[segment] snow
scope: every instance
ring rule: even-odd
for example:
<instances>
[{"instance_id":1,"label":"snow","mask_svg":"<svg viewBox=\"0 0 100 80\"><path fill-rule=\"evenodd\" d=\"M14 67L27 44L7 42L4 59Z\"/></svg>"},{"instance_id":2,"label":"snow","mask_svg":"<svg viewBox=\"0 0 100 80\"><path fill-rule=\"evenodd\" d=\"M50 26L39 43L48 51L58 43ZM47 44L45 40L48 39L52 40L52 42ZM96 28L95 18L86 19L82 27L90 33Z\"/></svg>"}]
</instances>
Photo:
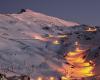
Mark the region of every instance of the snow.
<instances>
[{"instance_id":1,"label":"snow","mask_svg":"<svg viewBox=\"0 0 100 80\"><path fill-rule=\"evenodd\" d=\"M46 24L46 23L49 23L49 25L51 24L51 25L53 24L53 25L58 25L58 26L67 26L68 28L70 26L80 25L78 23L72 22L71 21L64 21L65 20L59 19L59 18L55 18L55 17L48 16L40 13L37 13L37 12L33 12L34 11L28 10L27 8L26 12L23 13L18 15L17 14L12 14L16 18L22 21L25 21L30 24L31 22L30 21L34 21L39 23L40 20L40 24L41 22L47 22L42 24ZM27 21L26 20L27 20ZM29 20L29 21L28 20Z\"/></svg>"},{"instance_id":2,"label":"snow","mask_svg":"<svg viewBox=\"0 0 100 80\"><path fill-rule=\"evenodd\" d=\"M82 46L82 48L88 48L92 49L94 47L100 46L100 38L100 28L95 27L97 28L96 34L95 32L86 32L85 29L86 28L90 27L88 26L83 26L77 23L68 21L64 21L64 20L49 16L29 10L25 10L27 11L19 14L0 14L0 68L2 68L3 67L7 71L3 73L7 73L11 74L13 73L17 75L20 74L27 74L33 77L41 76L50 76L51 73L53 77L54 76L59 76L62 74L58 72L52 67L57 66L59 69L64 63L64 59L63 57L66 50L66 53L74 48L74 45L73 45L75 41L79 41ZM63 38L58 38L56 37L60 34L65 34L68 36L62 40L65 40L59 45L52 44L52 41L56 39L60 41ZM46 36L47 34L50 34L54 36L50 38L48 38ZM41 67L42 64L46 64L42 66L48 66L47 68ZM91 40L86 40L87 36L91 38ZM47 30L43 29L45 27L50 27ZM48 75L46 70L51 70L49 71L48 71ZM43 68L44 71L40 70ZM57 75L58 74L60 75Z\"/></svg>"}]
</instances>

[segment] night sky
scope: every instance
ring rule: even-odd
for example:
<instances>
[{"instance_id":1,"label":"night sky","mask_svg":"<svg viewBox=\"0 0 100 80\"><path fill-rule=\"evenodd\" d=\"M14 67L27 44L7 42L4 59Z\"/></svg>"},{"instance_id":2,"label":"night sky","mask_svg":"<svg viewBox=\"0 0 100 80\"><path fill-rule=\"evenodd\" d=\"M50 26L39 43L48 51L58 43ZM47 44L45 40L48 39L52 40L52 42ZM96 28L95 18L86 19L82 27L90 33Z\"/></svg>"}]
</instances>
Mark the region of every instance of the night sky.
<instances>
[{"instance_id":1,"label":"night sky","mask_svg":"<svg viewBox=\"0 0 100 80\"><path fill-rule=\"evenodd\" d=\"M57 17L63 19L71 21L78 22L82 24L85 24L98 25L99 27L100 23L100 0L0 0L0 12L3 13L15 13L19 11L19 10L23 8L27 9L25 8L31 9L38 12L47 14L48 15Z\"/></svg>"}]
</instances>

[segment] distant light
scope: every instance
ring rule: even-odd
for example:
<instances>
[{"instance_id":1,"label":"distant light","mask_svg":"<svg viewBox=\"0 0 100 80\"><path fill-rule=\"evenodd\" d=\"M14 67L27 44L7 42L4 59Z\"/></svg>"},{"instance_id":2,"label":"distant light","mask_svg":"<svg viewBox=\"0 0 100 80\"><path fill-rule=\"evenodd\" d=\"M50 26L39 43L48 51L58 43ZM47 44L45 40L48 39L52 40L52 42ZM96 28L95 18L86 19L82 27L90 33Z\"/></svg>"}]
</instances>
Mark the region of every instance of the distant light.
<instances>
[{"instance_id":1,"label":"distant light","mask_svg":"<svg viewBox=\"0 0 100 80\"><path fill-rule=\"evenodd\" d=\"M43 80L43 78L42 77L38 77L37 80Z\"/></svg>"},{"instance_id":2,"label":"distant light","mask_svg":"<svg viewBox=\"0 0 100 80\"><path fill-rule=\"evenodd\" d=\"M65 77L63 76L62 75L61 80L71 80L69 77Z\"/></svg>"},{"instance_id":3,"label":"distant light","mask_svg":"<svg viewBox=\"0 0 100 80\"><path fill-rule=\"evenodd\" d=\"M57 45L61 43L57 40L53 41L52 43Z\"/></svg>"},{"instance_id":4,"label":"distant light","mask_svg":"<svg viewBox=\"0 0 100 80\"><path fill-rule=\"evenodd\" d=\"M68 36L66 35L59 35L56 37L60 38L64 38Z\"/></svg>"},{"instance_id":5,"label":"distant light","mask_svg":"<svg viewBox=\"0 0 100 80\"><path fill-rule=\"evenodd\" d=\"M50 77L50 80L55 80L55 77Z\"/></svg>"},{"instance_id":6,"label":"distant light","mask_svg":"<svg viewBox=\"0 0 100 80\"><path fill-rule=\"evenodd\" d=\"M90 32L94 32L98 30L95 28L90 28L90 27L85 31Z\"/></svg>"}]
</instances>

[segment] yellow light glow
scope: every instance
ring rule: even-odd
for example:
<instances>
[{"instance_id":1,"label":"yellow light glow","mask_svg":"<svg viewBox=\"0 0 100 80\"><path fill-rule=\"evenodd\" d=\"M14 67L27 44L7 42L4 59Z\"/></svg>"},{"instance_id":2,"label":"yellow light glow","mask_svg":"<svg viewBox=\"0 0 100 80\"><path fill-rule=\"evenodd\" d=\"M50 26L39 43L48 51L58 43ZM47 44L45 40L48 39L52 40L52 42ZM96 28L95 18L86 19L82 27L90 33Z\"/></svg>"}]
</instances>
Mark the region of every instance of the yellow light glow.
<instances>
[{"instance_id":1,"label":"yellow light glow","mask_svg":"<svg viewBox=\"0 0 100 80\"><path fill-rule=\"evenodd\" d=\"M92 71L93 67L91 66L87 67L86 67L80 70L80 72L85 73L90 73Z\"/></svg>"},{"instance_id":2,"label":"yellow light glow","mask_svg":"<svg viewBox=\"0 0 100 80\"><path fill-rule=\"evenodd\" d=\"M77 47L75 51L76 51L77 54L78 52L81 53L85 51L83 50L81 50Z\"/></svg>"},{"instance_id":3,"label":"yellow light glow","mask_svg":"<svg viewBox=\"0 0 100 80\"><path fill-rule=\"evenodd\" d=\"M69 51L68 56L75 56L77 54L74 52L70 52Z\"/></svg>"},{"instance_id":4,"label":"yellow light glow","mask_svg":"<svg viewBox=\"0 0 100 80\"><path fill-rule=\"evenodd\" d=\"M76 63L81 64L79 63L84 63L85 60L80 57L74 58L68 57L67 60L72 63Z\"/></svg>"},{"instance_id":5,"label":"yellow light glow","mask_svg":"<svg viewBox=\"0 0 100 80\"><path fill-rule=\"evenodd\" d=\"M89 28L85 31L90 32L94 32L98 30L96 28L92 29L94 28Z\"/></svg>"},{"instance_id":6,"label":"yellow light glow","mask_svg":"<svg viewBox=\"0 0 100 80\"><path fill-rule=\"evenodd\" d=\"M59 35L56 37L60 38L64 38L68 36L66 35Z\"/></svg>"},{"instance_id":7,"label":"yellow light glow","mask_svg":"<svg viewBox=\"0 0 100 80\"><path fill-rule=\"evenodd\" d=\"M84 75L89 77L91 76L94 76L94 74L92 72Z\"/></svg>"},{"instance_id":8,"label":"yellow light glow","mask_svg":"<svg viewBox=\"0 0 100 80\"><path fill-rule=\"evenodd\" d=\"M68 77L63 76L62 75L61 80L72 80Z\"/></svg>"},{"instance_id":9,"label":"yellow light glow","mask_svg":"<svg viewBox=\"0 0 100 80\"><path fill-rule=\"evenodd\" d=\"M49 34L48 38L49 37L50 38L55 36Z\"/></svg>"},{"instance_id":10,"label":"yellow light glow","mask_svg":"<svg viewBox=\"0 0 100 80\"><path fill-rule=\"evenodd\" d=\"M84 50L79 50L78 47L74 52L70 52L69 51L68 56L74 56L82 53Z\"/></svg>"},{"instance_id":11,"label":"yellow light glow","mask_svg":"<svg viewBox=\"0 0 100 80\"><path fill-rule=\"evenodd\" d=\"M85 67L90 66L90 63L86 62L78 65L80 66L84 66Z\"/></svg>"},{"instance_id":12,"label":"yellow light glow","mask_svg":"<svg viewBox=\"0 0 100 80\"><path fill-rule=\"evenodd\" d=\"M50 80L55 80L55 77L50 77Z\"/></svg>"},{"instance_id":13,"label":"yellow light glow","mask_svg":"<svg viewBox=\"0 0 100 80\"><path fill-rule=\"evenodd\" d=\"M42 77L38 77L37 80L43 80L43 78Z\"/></svg>"},{"instance_id":14,"label":"yellow light glow","mask_svg":"<svg viewBox=\"0 0 100 80\"><path fill-rule=\"evenodd\" d=\"M61 43L57 40L53 41L52 43L57 45Z\"/></svg>"},{"instance_id":15,"label":"yellow light glow","mask_svg":"<svg viewBox=\"0 0 100 80\"><path fill-rule=\"evenodd\" d=\"M72 67L69 66L69 68L67 64L67 66L64 66L65 71L66 71L65 75L72 76L80 78L83 77L87 77L94 76L94 73L92 72L94 68L95 63L94 65L93 61L86 61L85 57L84 59L83 57L85 53L85 50L80 49L79 43L77 42L75 42L76 49L74 50L76 51L71 51L65 56L65 60L66 59L68 63L72 65ZM65 80L67 80L66 78Z\"/></svg>"}]
</instances>

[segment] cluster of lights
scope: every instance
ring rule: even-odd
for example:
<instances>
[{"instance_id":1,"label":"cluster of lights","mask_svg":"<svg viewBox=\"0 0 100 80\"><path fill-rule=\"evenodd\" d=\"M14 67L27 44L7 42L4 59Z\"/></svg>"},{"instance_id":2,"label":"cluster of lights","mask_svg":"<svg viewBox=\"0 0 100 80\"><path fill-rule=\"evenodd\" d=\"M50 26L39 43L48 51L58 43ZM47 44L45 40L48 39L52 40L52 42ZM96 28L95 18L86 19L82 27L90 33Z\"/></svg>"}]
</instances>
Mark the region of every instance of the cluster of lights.
<instances>
[{"instance_id":1,"label":"cluster of lights","mask_svg":"<svg viewBox=\"0 0 100 80\"><path fill-rule=\"evenodd\" d=\"M64 76L62 76L60 80L69 80L71 79ZM49 77L47 80L58 80L58 79L52 76L53 77ZM45 80L43 77L39 77L35 80Z\"/></svg>"},{"instance_id":2,"label":"cluster of lights","mask_svg":"<svg viewBox=\"0 0 100 80\"><path fill-rule=\"evenodd\" d=\"M63 65L63 67L58 70L60 72L65 75L59 78L61 79L59 79L55 77L48 77L47 79L43 79L46 77L39 77L35 80L73 80L75 77L75 79L79 79L80 80L82 78L94 76L93 70L95 65L92 61L86 61L83 57L86 50L84 50L80 49L80 46L78 42L75 42L74 46L75 45L76 46L75 51L72 51L68 53L65 57L65 58L70 65L65 65L67 64ZM54 40L54 44L58 44L60 43L56 40L55 42Z\"/></svg>"},{"instance_id":3,"label":"cluster of lights","mask_svg":"<svg viewBox=\"0 0 100 80\"><path fill-rule=\"evenodd\" d=\"M76 48L75 51L72 51L67 54L67 56L65 56L65 58L67 61L69 63L74 66L73 68L68 66L65 66L65 70L67 71L66 75L70 74L68 75L70 76L77 77L81 77L79 78L84 77L89 77L94 76L94 73L92 72L94 68L95 64L91 61L87 61L83 58L85 50L80 49L79 44L80 43L76 42L75 43Z\"/></svg>"},{"instance_id":4,"label":"cluster of lights","mask_svg":"<svg viewBox=\"0 0 100 80\"><path fill-rule=\"evenodd\" d=\"M90 27L85 31L90 32L94 32L98 30L96 28L92 28Z\"/></svg>"}]
</instances>

